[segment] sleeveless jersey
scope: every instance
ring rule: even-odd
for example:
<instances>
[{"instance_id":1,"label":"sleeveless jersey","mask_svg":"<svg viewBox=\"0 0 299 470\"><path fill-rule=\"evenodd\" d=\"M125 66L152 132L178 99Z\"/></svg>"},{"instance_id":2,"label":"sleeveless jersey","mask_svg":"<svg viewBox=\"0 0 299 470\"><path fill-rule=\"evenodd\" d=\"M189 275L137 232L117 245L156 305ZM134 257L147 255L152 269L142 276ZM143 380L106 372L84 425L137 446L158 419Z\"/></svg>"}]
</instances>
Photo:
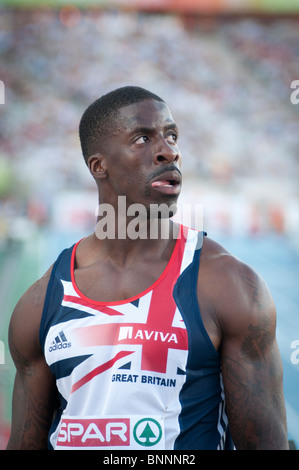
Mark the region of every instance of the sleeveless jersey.
<instances>
[{"instance_id":1,"label":"sleeveless jersey","mask_svg":"<svg viewBox=\"0 0 299 470\"><path fill-rule=\"evenodd\" d=\"M58 450L69 449L136 450L191 450L232 448L227 422L221 376L220 358L205 329L201 318L197 297L197 281L203 233L182 226L174 250L165 270L155 283L139 295L129 299L116 302L100 302L87 298L77 287L74 276L75 256L77 244L61 253L53 267L47 290L40 330L40 338L46 361L55 377L60 399L60 408L52 424L49 434L49 448Z\"/></svg>"}]
</instances>

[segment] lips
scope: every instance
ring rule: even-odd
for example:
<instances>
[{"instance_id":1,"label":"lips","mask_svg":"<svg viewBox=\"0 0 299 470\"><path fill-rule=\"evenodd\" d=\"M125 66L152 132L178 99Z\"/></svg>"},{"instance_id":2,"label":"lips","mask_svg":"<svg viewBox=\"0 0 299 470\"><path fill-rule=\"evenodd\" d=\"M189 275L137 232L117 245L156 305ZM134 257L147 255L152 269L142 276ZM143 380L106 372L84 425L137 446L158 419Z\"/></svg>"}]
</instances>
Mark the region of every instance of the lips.
<instances>
[{"instance_id":1,"label":"lips","mask_svg":"<svg viewBox=\"0 0 299 470\"><path fill-rule=\"evenodd\" d=\"M152 181L151 184L152 188L161 192L163 192L169 194L177 194L180 192L181 182L181 176L179 172L177 171L169 171L161 174Z\"/></svg>"}]
</instances>

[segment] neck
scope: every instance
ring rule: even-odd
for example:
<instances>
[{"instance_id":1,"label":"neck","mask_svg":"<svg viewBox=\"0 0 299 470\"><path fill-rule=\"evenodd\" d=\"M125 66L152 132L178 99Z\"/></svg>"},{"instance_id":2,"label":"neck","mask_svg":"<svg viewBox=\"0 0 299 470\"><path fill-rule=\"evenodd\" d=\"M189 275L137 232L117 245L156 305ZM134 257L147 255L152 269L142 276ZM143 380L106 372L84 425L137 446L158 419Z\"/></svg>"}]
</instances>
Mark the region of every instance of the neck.
<instances>
[{"instance_id":1,"label":"neck","mask_svg":"<svg viewBox=\"0 0 299 470\"><path fill-rule=\"evenodd\" d=\"M170 219L176 211L176 204L168 205L164 203L159 205L154 204L147 207L142 204L135 203L131 204L128 203L125 196L118 196L116 201L113 204L109 203L100 203L97 208L97 221L95 231L96 236L101 240L156 240L160 238L169 238L174 225Z\"/></svg>"},{"instance_id":2,"label":"neck","mask_svg":"<svg viewBox=\"0 0 299 470\"><path fill-rule=\"evenodd\" d=\"M95 229L94 236L101 244L101 249L119 264L124 264L137 255L141 256L144 255L149 256L149 252L157 256L170 247L172 250L174 242L178 237L179 225L168 219L147 219L128 217L123 218L119 217L115 219L109 219L109 227L107 217L98 217L97 223Z\"/></svg>"}]
</instances>

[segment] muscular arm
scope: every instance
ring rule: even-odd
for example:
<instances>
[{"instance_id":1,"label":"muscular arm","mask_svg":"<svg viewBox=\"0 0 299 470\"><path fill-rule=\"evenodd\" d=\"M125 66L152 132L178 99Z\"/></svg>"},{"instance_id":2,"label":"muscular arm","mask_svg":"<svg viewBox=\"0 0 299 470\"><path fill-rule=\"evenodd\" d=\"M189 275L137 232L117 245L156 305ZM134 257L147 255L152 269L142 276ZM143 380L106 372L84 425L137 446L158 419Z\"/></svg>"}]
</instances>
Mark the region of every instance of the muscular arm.
<instances>
[{"instance_id":1,"label":"muscular arm","mask_svg":"<svg viewBox=\"0 0 299 470\"><path fill-rule=\"evenodd\" d=\"M227 253L217 253L214 259L214 269L209 271L209 280L213 271L215 275L213 307L215 325L214 340L218 337L218 344L222 362L222 372L226 403L226 407L230 428L235 446L239 450L262 449L288 449L285 408L282 384L282 365L275 334L276 324L276 311L270 292L262 279L246 265ZM217 288L215 293L215 283Z\"/></svg>"},{"instance_id":2,"label":"muscular arm","mask_svg":"<svg viewBox=\"0 0 299 470\"><path fill-rule=\"evenodd\" d=\"M11 354L17 370L15 380L13 395L12 426L10 438L7 446L7 450L19 450L23 449L30 450L46 449L48 432L56 405L56 394L54 378L44 359L39 342L39 327L46 287L48 280L48 273L43 278L33 285L21 298L14 311L11 319L9 331L9 342Z\"/></svg>"},{"instance_id":3,"label":"muscular arm","mask_svg":"<svg viewBox=\"0 0 299 470\"><path fill-rule=\"evenodd\" d=\"M263 281L247 268L239 278L240 291L240 301L236 300L235 316L230 319L235 322L233 326L227 324L223 324L222 359L222 368L228 416L231 430L235 444L238 449L270 449L275 450L288 448L284 399L282 385L282 364L275 336L276 318L275 308L270 294Z\"/></svg>"}]
</instances>

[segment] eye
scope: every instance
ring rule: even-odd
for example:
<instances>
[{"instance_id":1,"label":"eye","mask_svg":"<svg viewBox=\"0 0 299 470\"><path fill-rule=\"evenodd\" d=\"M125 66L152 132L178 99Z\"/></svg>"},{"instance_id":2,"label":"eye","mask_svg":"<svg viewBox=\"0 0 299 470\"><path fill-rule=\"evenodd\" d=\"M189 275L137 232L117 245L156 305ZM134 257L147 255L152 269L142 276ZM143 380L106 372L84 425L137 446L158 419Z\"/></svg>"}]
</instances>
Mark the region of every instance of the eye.
<instances>
[{"instance_id":1,"label":"eye","mask_svg":"<svg viewBox=\"0 0 299 470\"><path fill-rule=\"evenodd\" d=\"M149 140L147 136L145 135L140 137L134 141L135 144L139 145L143 144Z\"/></svg>"},{"instance_id":2,"label":"eye","mask_svg":"<svg viewBox=\"0 0 299 470\"><path fill-rule=\"evenodd\" d=\"M176 133L172 133L170 134L166 137L166 139L167 141L172 144L176 144L178 139L178 135Z\"/></svg>"}]
</instances>

